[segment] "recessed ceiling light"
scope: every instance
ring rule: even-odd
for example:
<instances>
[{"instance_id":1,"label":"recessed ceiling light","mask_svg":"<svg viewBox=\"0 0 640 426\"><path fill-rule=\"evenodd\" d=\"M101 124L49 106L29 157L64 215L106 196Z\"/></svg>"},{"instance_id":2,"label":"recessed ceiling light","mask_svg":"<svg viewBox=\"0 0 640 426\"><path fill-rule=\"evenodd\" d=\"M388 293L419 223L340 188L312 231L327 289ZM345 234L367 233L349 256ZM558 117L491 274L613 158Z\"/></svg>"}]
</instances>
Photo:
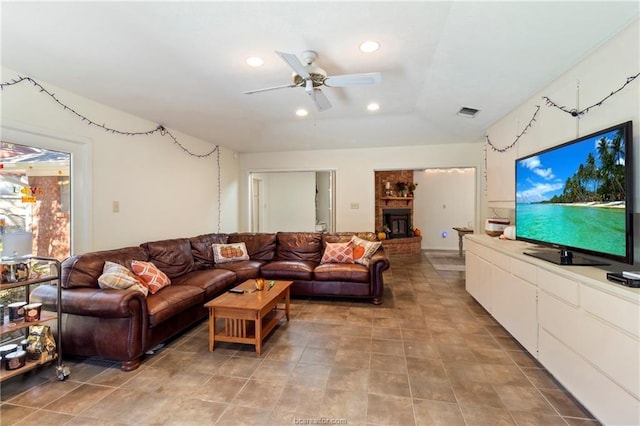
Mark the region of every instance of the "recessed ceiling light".
<instances>
[{"instance_id":1,"label":"recessed ceiling light","mask_svg":"<svg viewBox=\"0 0 640 426\"><path fill-rule=\"evenodd\" d=\"M264 64L264 60L258 57L250 57L246 59L246 62L249 66L254 67L258 67L263 65Z\"/></svg>"},{"instance_id":2,"label":"recessed ceiling light","mask_svg":"<svg viewBox=\"0 0 640 426\"><path fill-rule=\"evenodd\" d=\"M366 53L370 53L375 51L379 49L380 46L378 42L374 41L366 41L362 43L361 42L360 49L361 51Z\"/></svg>"},{"instance_id":3,"label":"recessed ceiling light","mask_svg":"<svg viewBox=\"0 0 640 426\"><path fill-rule=\"evenodd\" d=\"M380 105L378 103L372 102L367 105L367 110L370 111L377 111L380 109Z\"/></svg>"},{"instance_id":4,"label":"recessed ceiling light","mask_svg":"<svg viewBox=\"0 0 640 426\"><path fill-rule=\"evenodd\" d=\"M299 117L306 117L308 115L308 111L304 109L299 109L294 113Z\"/></svg>"}]
</instances>

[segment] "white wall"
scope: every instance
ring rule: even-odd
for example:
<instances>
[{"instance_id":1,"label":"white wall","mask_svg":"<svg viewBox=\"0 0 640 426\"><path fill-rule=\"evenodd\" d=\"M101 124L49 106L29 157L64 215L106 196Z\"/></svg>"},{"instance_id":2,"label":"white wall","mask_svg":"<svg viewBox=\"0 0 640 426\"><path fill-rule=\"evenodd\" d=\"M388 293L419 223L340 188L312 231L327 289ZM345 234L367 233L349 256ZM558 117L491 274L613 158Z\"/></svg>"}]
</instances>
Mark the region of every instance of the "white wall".
<instances>
[{"instance_id":1,"label":"white wall","mask_svg":"<svg viewBox=\"0 0 640 426\"><path fill-rule=\"evenodd\" d=\"M27 82L4 88L1 95L2 141L29 144L72 152L73 197L74 209L72 213L74 253L136 245L146 241L189 236L218 231L218 171L216 154L202 159L187 155L169 138L156 134L149 136L124 136L110 133L85 123ZM38 81L63 102L94 121L125 131L146 131L154 128L158 125L76 95L42 81ZM230 150L222 148L220 157L222 206L220 214L221 232L232 232L238 229L238 164ZM215 145L170 129L180 143L194 153L207 153ZM2 67L1 80L7 81L17 77L19 73ZM121 212L115 214L112 210L113 201L119 201Z\"/></svg>"},{"instance_id":2,"label":"white wall","mask_svg":"<svg viewBox=\"0 0 640 426\"><path fill-rule=\"evenodd\" d=\"M553 107L546 106L541 97L546 96L556 103L571 109L582 109L595 104L623 85L629 77L636 75L640 70L640 25L638 20L597 49L576 65L488 129L488 134L493 143L500 147L508 146L522 130L532 117L536 105L541 105L540 113L533 125L511 150L502 153L487 149L487 206L494 209L483 213L492 217L496 211L509 215L512 219L515 206L514 175L514 159L629 120L633 121L633 155L635 165L640 164L640 78L636 78L631 84L579 118L575 118ZM640 264L640 168L636 168L633 199L634 211L635 265Z\"/></svg>"},{"instance_id":3,"label":"white wall","mask_svg":"<svg viewBox=\"0 0 640 426\"><path fill-rule=\"evenodd\" d=\"M422 249L458 250L458 233L451 228L456 227L474 227L476 212L476 176L475 169L469 168L449 168L447 169L430 169L419 171L414 171L414 180L418 185L414 194L413 225L422 231Z\"/></svg>"},{"instance_id":4,"label":"white wall","mask_svg":"<svg viewBox=\"0 0 640 426\"><path fill-rule=\"evenodd\" d=\"M274 153L250 153L240 154L240 167L241 179L248 181L247 177L250 172L274 170L335 170L336 204L336 232L359 231L374 231L375 223L374 174L375 170L397 170L458 167L475 167L479 174L484 173L484 156L482 143L446 145L403 146L388 148L278 152ZM248 185L242 185L240 189L239 226L241 230L248 230L250 226ZM484 190L479 182L475 189L478 200ZM360 208L352 209L351 204L356 204Z\"/></svg>"},{"instance_id":5,"label":"white wall","mask_svg":"<svg viewBox=\"0 0 640 426\"><path fill-rule=\"evenodd\" d=\"M265 192L266 197L265 201L267 213L265 223L264 232L298 232L302 231L313 232L315 227L315 199L316 181L315 172L290 172L286 173L271 173L266 183Z\"/></svg>"}]
</instances>

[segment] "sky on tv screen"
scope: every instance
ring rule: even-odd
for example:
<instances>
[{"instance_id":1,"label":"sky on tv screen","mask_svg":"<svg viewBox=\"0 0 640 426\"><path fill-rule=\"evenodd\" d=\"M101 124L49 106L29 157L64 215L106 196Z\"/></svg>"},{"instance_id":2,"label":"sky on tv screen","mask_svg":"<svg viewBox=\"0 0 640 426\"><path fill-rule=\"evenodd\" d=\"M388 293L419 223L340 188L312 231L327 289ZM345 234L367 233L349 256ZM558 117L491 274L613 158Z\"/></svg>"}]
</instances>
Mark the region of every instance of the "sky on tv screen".
<instances>
[{"instance_id":1,"label":"sky on tv screen","mask_svg":"<svg viewBox=\"0 0 640 426\"><path fill-rule=\"evenodd\" d=\"M605 137L610 144L617 130L600 134L578 142L568 144L537 155L518 160L516 164L516 203L530 203L548 200L554 196L562 194L566 180L576 173L580 165L586 163L588 154L592 153L596 161L596 165L600 166L597 147L599 140Z\"/></svg>"}]
</instances>

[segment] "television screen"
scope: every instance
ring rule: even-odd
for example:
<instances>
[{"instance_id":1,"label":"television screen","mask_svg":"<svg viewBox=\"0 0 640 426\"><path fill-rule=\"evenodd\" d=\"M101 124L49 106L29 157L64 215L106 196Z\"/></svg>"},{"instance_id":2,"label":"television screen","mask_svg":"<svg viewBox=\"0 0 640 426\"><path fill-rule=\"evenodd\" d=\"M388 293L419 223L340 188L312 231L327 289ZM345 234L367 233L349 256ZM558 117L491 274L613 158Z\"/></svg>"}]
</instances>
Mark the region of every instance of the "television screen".
<instances>
[{"instance_id":1,"label":"television screen","mask_svg":"<svg viewBox=\"0 0 640 426\"><path fill-rule=\"evenodd\" d=\"M594 259L574 255L573 251L626 263L633 263L632 199L633 165L631 157L632 127L630 121L516 160L516 203L515 216L516 239L559 248L558 252L550 253L546 251L528 253L559 264L607 264Z\"/></svg>"}]
</instances>

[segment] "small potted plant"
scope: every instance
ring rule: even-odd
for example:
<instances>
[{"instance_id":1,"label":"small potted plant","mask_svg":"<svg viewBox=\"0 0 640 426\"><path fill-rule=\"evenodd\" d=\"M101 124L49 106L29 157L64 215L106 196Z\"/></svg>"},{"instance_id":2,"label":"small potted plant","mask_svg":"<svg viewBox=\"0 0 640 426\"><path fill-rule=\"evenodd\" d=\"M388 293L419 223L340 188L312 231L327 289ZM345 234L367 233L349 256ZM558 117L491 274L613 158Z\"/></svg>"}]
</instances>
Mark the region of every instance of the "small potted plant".
<instances>
[{"instance_id":1,"label":"small potted plant","mask_svg":"<svg viewBox=\"0 0 640 426\"><path fill-rule=\"evenodd\" d=\"M412 182L411 182L407 184L407 186L408 192L410 197L413 197L414 192L418 185L418 183Z\"/></svg>"},{"instance_id":2,"label":"small potted plant","mask_svg":"<svg viewBox=\"0 0 640 426\"><path fill-rule=\"evenodd\" d=\"M400 196L402 197L406 197L407 195L407 183L405 182L397 182L396 185L397 188Z\"/></svg>"}]
</instances>

